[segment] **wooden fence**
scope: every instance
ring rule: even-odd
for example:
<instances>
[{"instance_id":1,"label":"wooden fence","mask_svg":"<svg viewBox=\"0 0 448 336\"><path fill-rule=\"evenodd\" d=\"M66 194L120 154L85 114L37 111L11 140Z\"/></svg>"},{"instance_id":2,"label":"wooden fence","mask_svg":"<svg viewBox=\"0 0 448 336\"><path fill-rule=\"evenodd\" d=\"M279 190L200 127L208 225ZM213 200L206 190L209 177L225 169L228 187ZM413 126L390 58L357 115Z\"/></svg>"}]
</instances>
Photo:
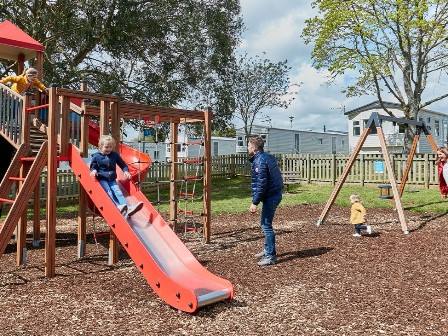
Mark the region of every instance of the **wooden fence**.
<instances>
[{"instance_id":1,"label":"wooden fence","mask_svg":"<svg viewBox=\"0 0 448 336\"><path fill-rule=\"evenodd\" d=\"M344 167L350 156L346 155L286 154L276 155L281 169L287 176L293 176L295 180L311 183L327 183L334 184L342 173ZM360 154L357 159L347 179L348 183L364 184L373 183L382 183L388 181L387 175L381 154ZM408 182L409 185L419 185L428 189L431 185L438 185L438 177L435 162L436 154L417 154L414 159ZM224 178L239 175L250 175L250 164L246 154L233 154L213 158L212 165L212 178ZM70 170L59 170L58 175L57 192L58 200L73 200L78 198L79 187L75 177ZM162 188L169 188L170 164L155 164L149 169L146 180L141 184L143 192L150 192L156 190L156 181L160 182ZM406 161L406 155L392 154L391 159L397 180L400 181ZM181 165L179 167L179 176L194 175L202 176L202 166ZM46 172L41 175L41 195L45 196L46 188ZM377 172L382 165L385 172Z\"/></svg>"},{"instance_id":2,"label":"wooden fence","mask_svg":"<svg viewBox=\"0 0 448 336\"><path fill-rule=\"evenodd\" d=\"M315 182L325 182L334 184L342 173L345 166L349 158L349 155L337 155L287 154L281 156L279 160L282 171L296 174L297 179L310 183ZM360 154L354 164L347 178L346 182L351 183L355 183L363 185L367 183L381 183L389 181L384 163L382 154ZM438 185L438 176L435 162L436 158L436 154L416 154L413 162L411 171L408 178L408 185L420 185L429 188L429 185ZM396 179L400 181L405 167L407 156L400 154L391 154L390 156Z\"/></svg>"}]
</instances>

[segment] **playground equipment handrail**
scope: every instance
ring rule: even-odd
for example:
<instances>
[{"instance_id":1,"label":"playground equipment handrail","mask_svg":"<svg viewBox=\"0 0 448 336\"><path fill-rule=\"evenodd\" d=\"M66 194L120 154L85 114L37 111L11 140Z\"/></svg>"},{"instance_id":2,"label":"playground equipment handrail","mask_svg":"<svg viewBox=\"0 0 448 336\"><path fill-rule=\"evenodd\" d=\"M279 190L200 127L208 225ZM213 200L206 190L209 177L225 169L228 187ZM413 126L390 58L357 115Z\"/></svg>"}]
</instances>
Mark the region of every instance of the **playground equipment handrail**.
<instances>
[{"instance_id":1,"label":"playground equipment handrail","mask_svg":"<svg viewBox=\"0 0 448 336\"><path fill-rule=\"evenodd\" d=\"M17 98L21 99L22 100L23 100L23 96L18 93L14 91L9 87L8 86L1 83L0 84L0 88L3 89L7 89L9 93Z\"/></svg>"},{"instance_id":2,"label":"playground equipment handrail","mask_svg":"<svg viewBox=\"0 0 448 336\"><path fill-rule=\"evenodd\" d=\"M23 109L24 97L18 94L5 85L0 84L0 132L8 142L16 148L21 144L23 122L22 109Z\"/></svg>"}]
</instances>

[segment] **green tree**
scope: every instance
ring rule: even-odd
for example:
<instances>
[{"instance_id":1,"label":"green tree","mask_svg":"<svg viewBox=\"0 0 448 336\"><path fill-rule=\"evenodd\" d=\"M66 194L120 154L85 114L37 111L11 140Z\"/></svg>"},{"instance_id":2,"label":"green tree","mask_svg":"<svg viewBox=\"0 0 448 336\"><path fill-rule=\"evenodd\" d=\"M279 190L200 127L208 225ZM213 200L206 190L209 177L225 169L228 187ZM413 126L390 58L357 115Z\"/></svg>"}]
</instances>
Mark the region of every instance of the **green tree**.
<instances>
[{"instance_id":1,"label":"green tree","mask_svg":"<svg viewBox=\"0 0 448 336\"><path fill-rule=\"evenodd\" d=\"M250 136L252 132L252 128L255 118L259 116L269 108L279 107L286 109L294 99L293 94L289 89L294 85L290 85L289 72L290 68L287 64L286 60L275 63L266 58L262 59L258 56L253 58L246 55L240 57L238 61L230 68L222 87L223 96L229 101L228 105L233 109L235 117L242 121L246 137Z\"/></svg>"},{"instance_id":2,"label":"green tree","mask_svg":"<svg viewBox=\"0 0 448 336\"><path fill-rule=\"evenodd\" d=\"M171 106L184 101L206 76L213 74L212 78L218 78L233 61L233 51L239 40L242 23L239 16L240 8L238 0L84 0L80 1L58 0L50 1L0 0L0 20L9 19L45 45L45 82L77 88L81 79L86 79L90 87L97 91L107 93L119 92L124 98L145 103ZM7 68L9 64L4 64L0 72Z\"/></svg>"},{"instance_id":3,"label":"green tree","mask_svg":"<svg viewBox=\"0 0 448 336\"><path fill-rule=\"evenodd\" d=\"M428 80L446 74L448 66L448 1L436 0L315 0L312 4L320 10L318 16L308 19L302 35L307 43L313 43L312 57L317 68L327 68L334 77L344 74L351 74L356 78L345 90L347 96L370 94L376 95L382 107L388 114L393 115L384 103L386 95L392 95L400 104L406 118L416 119L419 111L433 103L446 98L448 94L432 96L427 92ZM404 146L409 147L412 131L407 129Z\"/></svg>"}]
</instances>

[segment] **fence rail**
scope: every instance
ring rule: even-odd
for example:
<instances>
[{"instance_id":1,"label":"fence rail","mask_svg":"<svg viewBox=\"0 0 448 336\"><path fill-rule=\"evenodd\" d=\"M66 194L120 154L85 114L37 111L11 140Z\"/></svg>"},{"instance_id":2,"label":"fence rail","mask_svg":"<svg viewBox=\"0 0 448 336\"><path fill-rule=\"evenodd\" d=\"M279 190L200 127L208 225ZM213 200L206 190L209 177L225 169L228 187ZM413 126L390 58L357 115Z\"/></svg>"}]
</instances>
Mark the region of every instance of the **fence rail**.
<instances>
[{"instance_id":1,"label":"fence rail","mask_svg":"<svg viewBox=\"0 0 448 336\"><path fill-rule=\"evenodd\" d=\"M348 155L285 154L276 155L281 169L287 176L294 176L294 180L310 183L334 183L338 180L349 157ZM347 179L347 183L355 183L363 185L369 183L382 183L388 181L387 174L384 166L384 173L378 172L378 168L384 160L381 154L360 154L355 162ZM417 154L414 159L412 169L409 175L408 185L417 185L428 188L432 185L438 185L438 176L435 162L436 154ZM235 154L215 157L212 160L212 178L224 178L239 175L250 175L250 164L246 154ZM78 198L79 187L75 177L70 170L59 170L58 175L57 192L58 200L73 200ZM145 180L141 185L143 192L149 192L156 190L156 181L169 181L170 173L170 164L153 164L148 172ZM406 155L396 154L391 154L391 159L396 178L400 182L406 162ZM202 176L202 166L185 165L179 164L179 177L195 175ZM46 172L41 175L41 195L45 196L46 188ZM162 183L162 188L168 188L169 183Z\"/></svg>"}]
</instances>

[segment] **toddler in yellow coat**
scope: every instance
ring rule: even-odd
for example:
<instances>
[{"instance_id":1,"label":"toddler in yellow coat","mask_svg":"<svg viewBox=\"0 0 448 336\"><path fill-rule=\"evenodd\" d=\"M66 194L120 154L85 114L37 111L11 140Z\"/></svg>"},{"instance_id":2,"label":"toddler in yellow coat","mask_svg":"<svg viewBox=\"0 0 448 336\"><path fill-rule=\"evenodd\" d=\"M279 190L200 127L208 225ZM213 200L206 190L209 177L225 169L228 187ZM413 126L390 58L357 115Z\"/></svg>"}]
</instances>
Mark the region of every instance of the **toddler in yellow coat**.
<instances>
[{"instance_id":1,"label":"toddler in yellow coat","mask_svg":"<svg viewBox=\"0 0 448 336\"><path fill-rule=\"evenodd\" d=\"M365 219L366 211L364 207L361 202L360 196L354 194L350 196L350 200L352 204L351 209L350 223L355 226L355 233L352 235L355 237L361 237L361 230L366 230L367 234L371 234L372 230L371 226L365 224L366 220Z\"/></svg>"},{"instance_id":2,"label":"toddler in yellow coat","mask_svg":"<svg viewBox=\"0 0 448 336\"><path fill-rule=\"evenodd\" d=\"M24 74L17 76L8 76L0 80L2 84L12 83L11 89L16 92L20 94L24 94L27 90L35 88L42 92L46 90L46 86L37 79L38 71L34 68L28 68Z\"/></svg>"}]
</instances>

